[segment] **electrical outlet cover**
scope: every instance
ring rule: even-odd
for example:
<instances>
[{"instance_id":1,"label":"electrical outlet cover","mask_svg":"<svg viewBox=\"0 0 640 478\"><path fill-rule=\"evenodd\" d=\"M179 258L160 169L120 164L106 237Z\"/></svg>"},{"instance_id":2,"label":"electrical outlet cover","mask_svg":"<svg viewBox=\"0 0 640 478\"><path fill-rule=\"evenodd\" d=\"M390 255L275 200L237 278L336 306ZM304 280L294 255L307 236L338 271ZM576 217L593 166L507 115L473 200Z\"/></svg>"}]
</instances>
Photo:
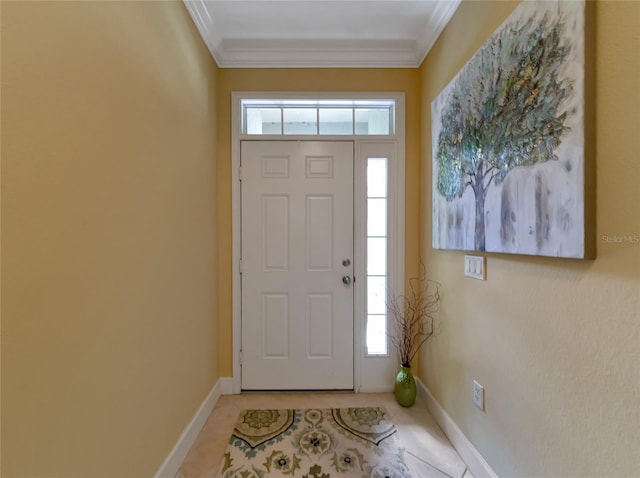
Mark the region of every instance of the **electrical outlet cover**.
<instances>
[{"instance_id":1,"label":"electrical outlet cover","mask_svg":"<svg viewBox=\"0 0 640 478\"><path fill-rule=\"evenodd\" d=\"M475 405L479 408L484 411L484 390L483 386L478 383L475 379L473 382L473 401Z\"/></svg>"}]
</instances>

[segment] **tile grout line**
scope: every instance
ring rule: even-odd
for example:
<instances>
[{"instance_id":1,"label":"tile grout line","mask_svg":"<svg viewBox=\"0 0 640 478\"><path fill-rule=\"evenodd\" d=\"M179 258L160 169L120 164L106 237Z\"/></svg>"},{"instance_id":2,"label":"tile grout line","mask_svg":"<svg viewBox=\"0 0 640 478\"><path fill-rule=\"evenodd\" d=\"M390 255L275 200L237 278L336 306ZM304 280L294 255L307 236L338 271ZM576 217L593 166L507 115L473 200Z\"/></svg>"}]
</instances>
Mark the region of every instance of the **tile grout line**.
<instances>
[{"instance_id":1,"label":"tile grout line","mask_svg":"<svg viewBox=\"0 0 640 478\"><path fill-rule=\"evenodd\" d=\"M440 469L434 465L430 463L425 461L421 458L417 456L409 450L405 450L407 453L424 464L450 478L456 478L451 475ZM463 478L466 471L466 467L465 470L462 475L461 478Z\"/></svg>"}]
</instances>

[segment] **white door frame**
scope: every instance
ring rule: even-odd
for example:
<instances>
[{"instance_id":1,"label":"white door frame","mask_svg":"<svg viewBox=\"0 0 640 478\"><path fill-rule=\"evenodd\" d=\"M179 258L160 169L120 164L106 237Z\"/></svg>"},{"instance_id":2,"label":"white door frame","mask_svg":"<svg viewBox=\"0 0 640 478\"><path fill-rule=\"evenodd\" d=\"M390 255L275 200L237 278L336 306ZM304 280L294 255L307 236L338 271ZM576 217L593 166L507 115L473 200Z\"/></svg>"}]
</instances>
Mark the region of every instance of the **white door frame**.
<instances>
[{"instance_id":1,"label":"white door frame","mask_svg":"<svg viewBox=\"0 0 640 478\"><path fill-rule=\"evenodd\" d=\"M391 360L384 357L365 357L365 301L364 280L357 281L358 277L365 278L365 207L364 194L366 185L363 155L377 144L384 145L388 150L391 143L396 156L392 160L390 192L393 222L388 225L390 232L389 257L393 257L393 269L389 271L389 287L398 295L404 292L404 227L405 139L405 96L403 92L359 93L347 93L253 92L232 92L232 141L231 145L232 161L232 348L233 365L232 393L237 394L241 392L241 279L240 268L241 246L240 171L240 142L244 139L275 140L354 141L356 158L354 174L354 272L356 279L354 286L354 390L366 392L388 391L392 390L392 378L386 385L367 383L368 370L378 369L376 362L384 360L387 369ZM374 100L393 99L396 105L395 134L386 136L316 136L269 136L243 135L241 129L241 102L248 99L370 99ZM393 349L388 351L391 357L395 357Z\"/></svg>"}]
</instances>

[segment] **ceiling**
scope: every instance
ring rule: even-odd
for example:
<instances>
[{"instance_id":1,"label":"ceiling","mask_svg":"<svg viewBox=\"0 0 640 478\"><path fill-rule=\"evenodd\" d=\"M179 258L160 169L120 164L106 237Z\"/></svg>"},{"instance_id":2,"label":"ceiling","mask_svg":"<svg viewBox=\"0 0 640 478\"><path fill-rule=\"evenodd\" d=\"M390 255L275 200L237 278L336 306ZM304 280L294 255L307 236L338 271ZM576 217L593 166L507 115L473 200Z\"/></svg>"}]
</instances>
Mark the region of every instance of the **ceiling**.
<instances>
[{"instance_id":1,"label":"ceiling","mask_svg":"<svg viewBox=\"0 0 640 478\"><path fill-rule=\"evenodd\" d=\"M461 0L231 0L183 0L196 25L216 62L221 68L238 67L418 67L457 8Z\"/></svg>"}]
</instances>

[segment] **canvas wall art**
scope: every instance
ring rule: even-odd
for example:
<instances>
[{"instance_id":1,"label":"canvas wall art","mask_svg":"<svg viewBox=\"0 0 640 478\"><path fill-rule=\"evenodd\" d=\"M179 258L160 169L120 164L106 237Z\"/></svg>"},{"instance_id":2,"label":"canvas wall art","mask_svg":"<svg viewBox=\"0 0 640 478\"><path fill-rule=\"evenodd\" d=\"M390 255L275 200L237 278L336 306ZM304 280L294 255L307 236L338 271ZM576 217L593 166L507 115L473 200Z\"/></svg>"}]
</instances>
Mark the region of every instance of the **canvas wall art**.
<instances>
[{"instance_id":1,"label":"canvas wall art","mask_svg":"<svg viewBox=\"0 0 640 478\"><path fill-rule=\"evenodd\" d=\"M579 258L588 256L585 239L585 2L573 1L526 1L521 3L432 103L433 187L433 248Z\"/></svg>"}]
</instances>

